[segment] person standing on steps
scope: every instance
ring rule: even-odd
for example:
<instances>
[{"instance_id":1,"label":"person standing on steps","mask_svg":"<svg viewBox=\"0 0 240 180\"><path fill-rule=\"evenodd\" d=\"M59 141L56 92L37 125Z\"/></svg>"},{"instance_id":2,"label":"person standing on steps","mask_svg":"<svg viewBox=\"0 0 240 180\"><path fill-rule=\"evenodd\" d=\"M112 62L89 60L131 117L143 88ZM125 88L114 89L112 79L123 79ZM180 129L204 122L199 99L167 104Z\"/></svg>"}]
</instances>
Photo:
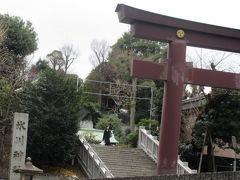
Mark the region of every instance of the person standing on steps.
<instances>
[{"instance_id":1,"label":"person standing on steps","mask_svg":"<svg viewBox=\"0 0 240 180\"><path fill-rule=\"evenodd\" d=\"M104 143L105 141L105 145L112 145L110 144L111 130L110 131L109 127L108 125L104 131L103 138Z\"/></svg>"}]
</instances>

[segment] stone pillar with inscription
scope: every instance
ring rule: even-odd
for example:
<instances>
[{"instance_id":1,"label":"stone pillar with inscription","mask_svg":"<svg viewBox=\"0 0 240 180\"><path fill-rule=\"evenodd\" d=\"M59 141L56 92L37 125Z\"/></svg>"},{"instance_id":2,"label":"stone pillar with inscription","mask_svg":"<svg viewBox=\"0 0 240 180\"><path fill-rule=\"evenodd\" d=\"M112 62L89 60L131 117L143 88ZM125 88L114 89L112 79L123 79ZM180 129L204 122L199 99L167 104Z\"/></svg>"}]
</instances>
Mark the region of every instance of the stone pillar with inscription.
<instances>
[{"instance_id":1,"label":"stone pillar with inscription","mask_svg":"<svg viewBox=\"0 0 240 180\"><path fill-rule=\"evenodd\" d=\"M14 113L14 118L12 134L12 147L10 159L9 178L11 180L18 180L20 179L20 175L19 173L15 173L14 170L19 168L23 167L25 163L26 151L27 138L28 122L28 114L24 113Z\"/></svg>"}]
</instances>

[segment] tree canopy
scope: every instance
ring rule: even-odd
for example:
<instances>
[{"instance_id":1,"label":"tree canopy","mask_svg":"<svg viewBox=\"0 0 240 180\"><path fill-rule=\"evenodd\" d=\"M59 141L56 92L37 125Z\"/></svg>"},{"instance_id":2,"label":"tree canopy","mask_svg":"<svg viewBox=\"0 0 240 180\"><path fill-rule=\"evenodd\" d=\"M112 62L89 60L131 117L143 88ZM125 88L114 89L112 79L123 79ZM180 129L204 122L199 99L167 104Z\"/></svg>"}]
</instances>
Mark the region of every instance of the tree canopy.
<instances>
[{"instance_id":1,"label":"tree canopy","mask_svg":"<svg viewBox=\"0 0 240 180\"><path fill-rule=\"evenodd\" d=\"M119 38L117 42L113 45L108 57L106 57L106 52L104 55L104 61L102 61L92 70L87 79L117 83L121 82L121 84L129 84L133 81L130 75L131 62L135 59L140 59L150 61L157 61L161 58L165 58L166 54L167 44L155 41L147 40L133 37L130 32L125 32L123 36ZM138 102L138 115L137 119L149 117L149 101L143 100ZM97 92L101 91L101 92L106 94L109 93L107 88L104 86L97 86L92 83L87 82L86 87L92 89L92 91ZM149 80L144 80L142 79L138 81L138 85L150 85L156 88L156 82ZM138 96L146 95L151 96L150 90L146 94L146 90L142 89L138 89ZM126 108L131 104L126 102L124 106L121 103L121 108ZM119 93L126 95L129 95L129 91L124 93L122 89ZM94 52L97 54L101 54L103 48L100 48L100 52ZM110 99L114 101L114 98L110 97L104 97L102 98ZM155 104L159 106L159 103ZM106 106L103 103L102 106ZM99 49L95 48L96 51Z\"/></svg>"},{"instance_id":2,"label":"tree canopy","mask_svg":"<svg viewBox=\"0 0 240 180\"><path fill-rule=\"evenodd\" d=\"M20 88L23 84L26 79L26 70L25 72L26 65L26 61L24 57L34 52L37 48L37 34L29 21L24 21L19 17L6 15L0 15L0 83L0 88L2 92L0 94L0 99L2 99L0 109L0 125L4 124L3 127L11 125L11 121L13 116L14 108L17 103L16 89Z\"/></svg>"},{"instance_id":3,"label":"tree canopy","mask_svg":"<svg viewBox=\"0 0 240 180\"><path fill-rule=\"evenodd\" d=\"M10 53L14 54L17 58L22 58L34 52L37 48L37 34L32 26L32 23L28 21L24 22L20 17L15 16L11 16L7 14L3 15L0 15L0 21L6 31L5 33L5 37L2 44L1 43L1 48L6 48Z\"/></svg>"},{"instance_id":4,"label":"tree canopy","mask_svg":"<svg viewBox=\"0 0 240 180\"><path fill-rule=\"evenodd\" d=\"M231 144L231 137L236 136L239 140L240 136L240 123L239 119L240 111L240 95L238 91L231 91L231 93L222 90L218 90L218 94L213 96L209 96L205 109L198 117L195 125L194 132L194 137L197 144L201 144L198 139L201 135L200 134L207 132L211 135L215 143L221 146L225 145L227 143Z\"/></svg>"},{"instance_id":5,"label":"tree canopy","mask_svg":"<svg viewBox=\"0 0 240 180\"><path fill-rule=\"evenodd\" d=\"M117 43L113 45L113 49L116 48L126 51L130 54L135 54L138 56L143 56L148 58L154 55L158 54L160 58L165 52L166 54L166 44L160 42L142 39L133 37L130 32L125 32L122 37L118 39Z\"/></svg>"},{"instance_id":6,"label":"tree canopy","mask_svg":"<svg viewBox=\"0 0 240 180\"><path fill-rule=\"evenodd\" d=\"M62 72L48 69L41 74L37 82L29 85L22 90L24 91L20 94L21 102L20 107L23 112L29 113L30 120L29 125L28 136L27 155L32 157L35 163L40 165L47 164L63 164L69 161L74 156L74 148L76 141L76 135L78 128L78 115L80 104L81 92L77 92L76 83L76 79Z\"/></svg>"}]
</instances>

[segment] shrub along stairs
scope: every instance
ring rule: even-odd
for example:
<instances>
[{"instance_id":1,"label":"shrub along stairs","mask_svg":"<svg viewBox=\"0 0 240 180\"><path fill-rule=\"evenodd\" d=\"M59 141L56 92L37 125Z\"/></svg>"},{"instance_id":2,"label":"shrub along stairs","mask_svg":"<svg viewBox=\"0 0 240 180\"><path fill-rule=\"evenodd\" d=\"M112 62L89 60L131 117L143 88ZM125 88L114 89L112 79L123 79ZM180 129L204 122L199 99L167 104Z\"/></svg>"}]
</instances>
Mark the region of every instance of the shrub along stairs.
<instances>
[{"instance_id":1,"label":"shrub along stairs","mask_svg":"<svg viewBox=\"0 0 240 180\"><path fill-rule=\"evenodd\" d=\"M151 176L156 175L156 164L150 157L145 154L143 150L136 148L130 148L118 146L110 146L96 145L92 145L92 147L111 172L114 177L122 177L143 176Z\"/></svg>"}]
</instances>

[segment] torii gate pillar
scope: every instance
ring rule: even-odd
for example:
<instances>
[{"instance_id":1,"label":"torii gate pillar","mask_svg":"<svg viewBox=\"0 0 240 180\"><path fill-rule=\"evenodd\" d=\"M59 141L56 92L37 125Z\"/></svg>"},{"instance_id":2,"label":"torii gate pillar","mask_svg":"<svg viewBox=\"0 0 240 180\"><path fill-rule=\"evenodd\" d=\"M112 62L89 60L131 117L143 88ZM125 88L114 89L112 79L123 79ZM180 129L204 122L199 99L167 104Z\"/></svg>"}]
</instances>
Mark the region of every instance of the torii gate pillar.
<instances>
[{"instance_id":1,"label":"torii gate pillar","mask_svg":"<svg viewBox=\"0 0 240 180\"><path fill-rule=\"evenodd\" d=\"M171 42L169 46L169 50L167 80L164 86L164 94L162 112L160 138L159 153L157 166L158 174L176 174L177 165L178 145L180 130L181 108L183 91L184 79L185 56L186 52L186 42L183 40L176 40Z\"/></svg>"}]
</instances>

